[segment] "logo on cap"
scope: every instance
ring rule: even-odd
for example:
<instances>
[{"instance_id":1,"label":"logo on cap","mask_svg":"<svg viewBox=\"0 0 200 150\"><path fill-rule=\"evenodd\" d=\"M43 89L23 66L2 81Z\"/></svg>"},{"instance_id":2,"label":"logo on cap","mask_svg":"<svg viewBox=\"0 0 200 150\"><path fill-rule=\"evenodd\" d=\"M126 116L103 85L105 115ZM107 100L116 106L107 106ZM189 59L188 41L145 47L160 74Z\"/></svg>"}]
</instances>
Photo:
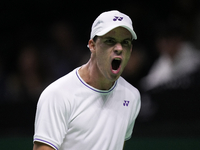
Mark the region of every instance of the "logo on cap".
<instances>
[{"instance_id":1,"label":"logo on cap","mask_svg":"<svg viewBox=\"0 0 200 150\"><path fill-rule=\"evenodd\" d=\"M115 16L114 17L113 21L118 21L116 20L121 21L123 20L123 17Z\"/></svg>"}]
</instances>

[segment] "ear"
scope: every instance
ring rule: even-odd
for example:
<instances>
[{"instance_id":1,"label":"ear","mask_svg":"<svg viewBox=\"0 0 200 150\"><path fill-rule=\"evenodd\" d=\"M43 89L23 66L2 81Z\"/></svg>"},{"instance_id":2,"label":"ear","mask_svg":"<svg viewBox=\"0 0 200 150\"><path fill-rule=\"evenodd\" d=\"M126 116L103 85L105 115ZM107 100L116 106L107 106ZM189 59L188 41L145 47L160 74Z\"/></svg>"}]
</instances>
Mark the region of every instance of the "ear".
<instances>
[{"instance_id":1,"label":"ear","mask_svg":"<svg viewBox=\"0 0 200 150\"><path fill-rule=\"evenodd\" d=\"M88 46L92 54L93 51L95 51L95 41L94 43L93 39L90 39L88 43Z\"/></svg>"}]
</instances>

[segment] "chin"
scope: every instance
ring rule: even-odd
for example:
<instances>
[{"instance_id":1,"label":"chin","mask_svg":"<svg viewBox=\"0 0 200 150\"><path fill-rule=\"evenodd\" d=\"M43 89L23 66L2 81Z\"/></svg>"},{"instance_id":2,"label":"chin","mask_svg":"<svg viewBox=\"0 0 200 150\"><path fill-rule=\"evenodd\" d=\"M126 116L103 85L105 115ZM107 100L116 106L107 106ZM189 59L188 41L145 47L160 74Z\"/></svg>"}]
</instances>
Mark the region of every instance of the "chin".
<instances>
[{"instance_id":1,"label":"chin","mask_svg":"<svg viewBox=\"0 0 200 150\"><path fill-rule=\"evenodd\" d=\"M118 74L114 74L116 75L112 75L110 80L113 82L115 82L117 80L119 80L117 79L121 76Z\"/></svg>"}]
</instances>

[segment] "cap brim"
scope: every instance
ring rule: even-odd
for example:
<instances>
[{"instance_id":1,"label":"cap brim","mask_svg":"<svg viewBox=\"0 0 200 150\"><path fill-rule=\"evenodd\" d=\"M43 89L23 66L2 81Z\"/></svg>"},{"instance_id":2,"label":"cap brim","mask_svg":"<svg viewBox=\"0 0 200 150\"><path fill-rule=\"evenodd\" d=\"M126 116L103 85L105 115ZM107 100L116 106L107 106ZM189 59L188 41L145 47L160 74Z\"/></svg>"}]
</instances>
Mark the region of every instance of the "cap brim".
<instances>
[{"instance_id":1,"label":"cap brim","mask_svg":"<svg viewBox=\"0 0 200 150\"><path fill-rule=\"evenodd\" d=\"M114 26L110 26L106 28L100 32L95 35L100 36L102 36L106 34L110 31L118 27L123 27L127 29L131 34L132 36L132 41L133 39L136 40L137 39L137 35L136 34L132 29L125 25L112 25Z\"/></svg>"}]
</instances>

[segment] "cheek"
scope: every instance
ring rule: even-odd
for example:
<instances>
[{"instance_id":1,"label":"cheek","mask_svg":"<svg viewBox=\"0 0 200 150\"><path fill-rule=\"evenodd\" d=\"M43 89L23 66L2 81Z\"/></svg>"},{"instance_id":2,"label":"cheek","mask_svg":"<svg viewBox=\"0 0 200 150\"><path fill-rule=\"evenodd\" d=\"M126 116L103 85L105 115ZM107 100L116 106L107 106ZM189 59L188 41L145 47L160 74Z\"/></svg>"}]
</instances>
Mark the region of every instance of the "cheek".
<instances>
[{"instance_id":1,"label":"cheek","mask_svg":"<svg viewBox=\"0 0 200 150\"><path fill-rule=\"evenodd\" d=\"M108 54L104 51L100 50L102 51L98 51L96 54L97 62L100 68L101 67L106 67L104 66L108 65Z\"/></svg>"},{"instance_id":2,"label":"cheek","mask_svg":"<svg viewBox=\"0 0 200 150\"><path fill-rule=\"evenodd\" d=\"M129 60L131 55L131 51L129 51L125 54L124 61L124 66L126 66Z\"/></svg>"},{"instance_id":3,"label":"cheek","mask_svg":"<svg viewBox=\"0 0 200 150\"><path fill-rule=\"evenodd\" d=\"M132 52L132 49L127 49L125 55L125 59L128 60L129 60L130 57Z\"/></svg>"},{"instance_id":4,"label":"cheek","mask_svg":"<svg viewBox=\"0 0 200 150\"><path fill-rule=\"evenodd\" d=\"M96 52L98 59L98 60L105 61L103 62L107 63L107 61L109 61L111 51L108 47L103 44L99 44L99 46Z\"/></svg>"}]
</instances>

